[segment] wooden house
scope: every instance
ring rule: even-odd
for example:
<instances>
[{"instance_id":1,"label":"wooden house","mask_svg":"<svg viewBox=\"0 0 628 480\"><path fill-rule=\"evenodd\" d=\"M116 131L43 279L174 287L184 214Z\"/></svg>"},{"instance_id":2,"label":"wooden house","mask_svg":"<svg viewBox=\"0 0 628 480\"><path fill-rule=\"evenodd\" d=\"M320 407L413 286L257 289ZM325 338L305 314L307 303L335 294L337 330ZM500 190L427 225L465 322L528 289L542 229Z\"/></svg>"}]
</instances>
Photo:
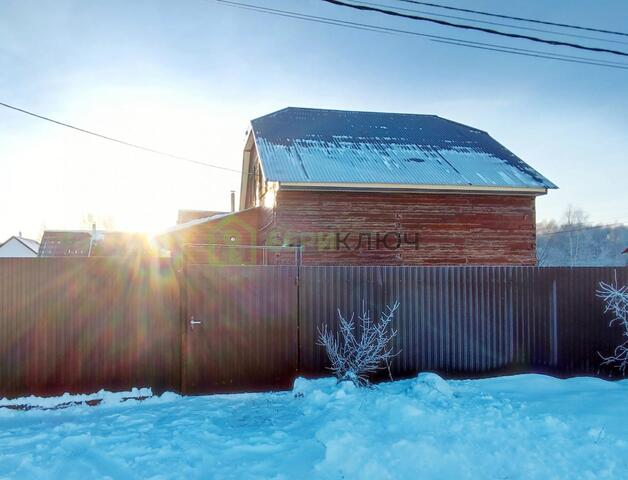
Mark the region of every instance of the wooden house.
<instances>
[{"instance_id":1,"label":"wooden house","mask_svg":"<svg viewBox=\"0 0 628 480\"><path fill-rule=\"evenodd\" d=\"M423 115L287 108L252 121L243 156L239 212L196 220L178 226L176 241L169 233L170 244L240 244L269 247L301 247L300 261L306 265L428 265L458 264L481 265L534 265L536 234L535 199L556 186L483 131L432 115ZM228 225L233 221L251 233L237 238L220 233L221 225ZM264 258L265 263L291 263L295 256L271 250Z\"/></svg>"}]
</instances>

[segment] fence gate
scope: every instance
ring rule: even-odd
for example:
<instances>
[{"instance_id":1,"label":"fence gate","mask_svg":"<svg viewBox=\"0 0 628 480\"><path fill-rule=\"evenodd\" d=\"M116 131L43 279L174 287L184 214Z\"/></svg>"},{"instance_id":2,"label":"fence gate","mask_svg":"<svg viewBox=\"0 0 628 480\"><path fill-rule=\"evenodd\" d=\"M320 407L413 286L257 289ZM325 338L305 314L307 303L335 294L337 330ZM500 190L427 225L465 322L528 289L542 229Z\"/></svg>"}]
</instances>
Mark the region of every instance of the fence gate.
<instances>
[{"instance_id":1,"label":"fence gate","mask_svg":"<svg viewBox=\"0 0 628 480\"><path fill-rule=\"evenodd\" d=\"M297 369L298 343L298 313L297 266L233 266L187 265L182 272L182 389L185 394L263 390L289 387Z\"/></svg>"}]
</instances>

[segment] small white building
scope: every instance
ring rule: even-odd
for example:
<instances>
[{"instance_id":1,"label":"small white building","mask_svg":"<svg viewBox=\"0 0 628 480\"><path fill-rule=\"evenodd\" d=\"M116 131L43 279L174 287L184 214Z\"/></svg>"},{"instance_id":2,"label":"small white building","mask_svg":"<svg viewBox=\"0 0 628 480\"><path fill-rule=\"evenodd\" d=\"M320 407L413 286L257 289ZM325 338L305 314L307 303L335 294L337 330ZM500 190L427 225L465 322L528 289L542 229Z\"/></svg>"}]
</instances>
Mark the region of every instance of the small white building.
<instances>
[{"instance_id":1,"label":"small white building","mask_svg":"<svg viewBox=\"0 0 628 480\"><path fill-rule=\"evenodd\" d=\"M0 245L0 258L15 257L37 257L39 250L39 243L35 240L24 238L20 236L12 236Z\"/></svg>"}]
</instances>

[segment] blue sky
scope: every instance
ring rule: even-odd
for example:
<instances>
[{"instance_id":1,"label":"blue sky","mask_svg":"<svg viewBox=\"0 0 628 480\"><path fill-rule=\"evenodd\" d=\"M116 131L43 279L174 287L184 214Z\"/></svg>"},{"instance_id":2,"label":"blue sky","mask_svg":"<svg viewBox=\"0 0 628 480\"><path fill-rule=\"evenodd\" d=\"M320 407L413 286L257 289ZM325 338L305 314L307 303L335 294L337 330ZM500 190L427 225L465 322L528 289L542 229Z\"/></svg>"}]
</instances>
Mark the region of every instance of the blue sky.
<instances>
[{"instance_id":1,"label":"blue sky","mask_svg":"<svg viewBox=\"0 0 628 480\"><path fill-rule=\"evenodd\" d=\"M155 1L4 0L0 5L0 100L111 136L231 168L240 168L244 135L250 119L289 106L296 106L437 114L484 130L561 187L536 202L538 219L558 218L570 203L585 209L596 222L628 221L626 180L628 167L628 71L543 60L445 45L414 37L360 31L278 17L227 7L212 0ZM111 218L119 229L156 231L175 223L177 208L228 209L230 190L239 188L239 176L148 154L99 140L4 109L0 109L0 240L19 231L36 238L43 228L78 228L87 214ZM452 1L448 4L521 16L620 30L628 30L628 1L571 0L502 2L491 0ZM373 14L350 11L315 0L248 0L248 3L459 38L618 61L622 58L499 38ZM568 40L628 51L628 45L563 37ZM378 3L403 5L396 0L369 0ZM446 13L426 7L411 7L419 10ZM628 37L604 37L628 43Z\"/></svg>"}]
</instances>

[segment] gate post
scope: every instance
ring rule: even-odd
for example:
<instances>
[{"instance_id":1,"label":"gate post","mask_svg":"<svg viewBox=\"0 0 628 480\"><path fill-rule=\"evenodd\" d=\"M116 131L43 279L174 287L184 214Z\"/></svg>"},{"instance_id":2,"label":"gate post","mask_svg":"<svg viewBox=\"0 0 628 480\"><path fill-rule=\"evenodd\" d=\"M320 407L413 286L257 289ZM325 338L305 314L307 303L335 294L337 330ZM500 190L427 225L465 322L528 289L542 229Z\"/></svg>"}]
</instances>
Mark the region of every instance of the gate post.
<instances>
[{"instance_id":1,"label":"gate post","mask_svg":"<svg viewBox=\"0 0 628 480\"><path fill-rule=\"evenodd\" d=\"M186 357L185 352L185 337L187 329L185 328L187 315L187 280L185 264L185 260L182 258L177 261L179 268L175 269L179 283L179 343L179 393L184 395L184 361Z\"/></svg>"},{"instance_id":2,"label":"gate post","mask_svg":"<svg viewBox=\"0 0 628 480\"><path fill-rule=\"evenodd\" d=\"M296 294L297 298L296 305L296 318L297 340L297 375L301 375L301 326L300 322L301 318L300 286L300 272L302 257L302 252L303 246L297 246L296 257Z\"/></svg>"},{"instance_id":3,"label":"gate post","mask_svg":"<svg viewBox=\"0 0 628 480\"><path fill-rule=\"evenodd\" d=\"M555 276L552 280L550 295L550 320L551 324L550 337L551 364L554 368L558 366L558 329L557 306L557 282Z\"/></svg>"}]
</instances>

